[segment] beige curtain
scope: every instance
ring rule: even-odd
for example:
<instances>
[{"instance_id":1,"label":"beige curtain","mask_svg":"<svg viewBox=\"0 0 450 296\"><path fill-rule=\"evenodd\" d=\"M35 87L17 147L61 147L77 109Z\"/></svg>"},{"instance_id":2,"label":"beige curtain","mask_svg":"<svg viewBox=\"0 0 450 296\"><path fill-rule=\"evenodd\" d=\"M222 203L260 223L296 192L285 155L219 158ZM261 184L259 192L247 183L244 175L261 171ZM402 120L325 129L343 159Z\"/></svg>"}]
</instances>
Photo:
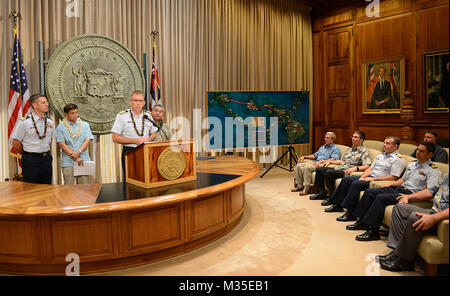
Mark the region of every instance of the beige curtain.
<instances>
[{"instance_id":1,"label":"beige curtain","mask_svg":"<svg viewBox=\"0 0 450 296\"><path fill-rule=\"evenodd\" d=\"M69 2L59 0L5 0L0 3L1 93L1 147L1 160L0 179L12 177L16 171L15 159L8 155L7 132L7 111L12 43L12 22L7 15L13 10L21 12L20 37L27 76L32 93L39 92L37 41L43 40L46 60L66 40L81 34L96 33L116 39L129 49L142 64L143 52L151 56L152 48L151 30L159 31L159 41L157 45L162 101L167 111L166 120L172 123L173 132L182 128L185 135L193 135L201 123L193 123L194 117L202 119L206 117L206 90L298 90L302 88L312 90L312 37L309 8L298 3L286 0L77 0ZM112 143L110 135L99 135L90 149L96 148L97 173L96 182L101 183L116 182L121 178L120 161L121 146ZM55 172L54 183L62 183L58 162L58 151L54 145L54 166ZM301 154L310 153L311 145L301 145L295 148ZM242 155L258 160L258 153L249 153L245 149ZM184 124L180 117L185 117L191 125ZM71 4L73 9L67 14L67 9ZM79 13L78 17L69 13ZM206 134L203 129L199 135ZM286 148L279 148L281 153Z\"/></svg>"}]
</instances>

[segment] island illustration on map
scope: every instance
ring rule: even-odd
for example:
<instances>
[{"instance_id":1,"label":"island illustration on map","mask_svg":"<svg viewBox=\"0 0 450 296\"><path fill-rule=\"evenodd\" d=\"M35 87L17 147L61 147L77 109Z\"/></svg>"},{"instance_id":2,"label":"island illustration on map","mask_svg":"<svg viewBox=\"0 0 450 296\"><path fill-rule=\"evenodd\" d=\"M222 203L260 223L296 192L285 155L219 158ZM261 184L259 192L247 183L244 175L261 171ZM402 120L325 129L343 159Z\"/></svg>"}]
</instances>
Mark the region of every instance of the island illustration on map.
<instances>
[{"instance_id":1,"label":"island illustration on map","mask_svg":"<svg viewBox=\"0 0 450 296\"><path fill-rule=\"evenodd\" d=\"M214 117L220 120L225 130L227 120L233 119L234 123L243 125L244 129L244 133L236 127L231 134L223 130L222 137L223 148L234 148L275 145L283 145L306 144L310 142L309 96L309 92L305 90L299 91L207 91L208 118ZM276 128L277 139L273 139L272 131ZM242 138L245 141L238 141Z\"/></svg>"}]
</instances>

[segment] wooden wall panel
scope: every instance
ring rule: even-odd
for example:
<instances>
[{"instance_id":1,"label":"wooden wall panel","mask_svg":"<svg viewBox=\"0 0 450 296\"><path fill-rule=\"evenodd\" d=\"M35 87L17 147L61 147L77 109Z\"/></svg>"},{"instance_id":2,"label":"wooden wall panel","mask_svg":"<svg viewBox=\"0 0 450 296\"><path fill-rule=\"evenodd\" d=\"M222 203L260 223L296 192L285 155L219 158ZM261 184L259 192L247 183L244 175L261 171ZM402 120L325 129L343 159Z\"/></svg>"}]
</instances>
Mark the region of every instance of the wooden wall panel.
<instances>
[{"instance_id":1,"label":"wooden wall panel","mask_svg":"<svg viewBox=\"0 0 450 296\"><path fill-rule=\"evenodd\" d=\"M354 46L353 35L353 26L343 27L325 32L324 49L325 54L324 61L325 68L324 79L324 87L325 91L324 104L321 109L325 111L324 117L325 125L325 131L330 130L335 132L337 136L337 142L346 145L350 144L348 141L353 129L353 124L351 108L351 104L353 97L353 87L354 83L353 72L353 50Z\"/></svg>"},{"instance_id":2,"label":"wooden wall panel","mask_svg":"<svg viewBox=\"0 0 450 296\"><path fill-rule=\"evenodd\" d=\"M446 5L430 9L423 10L417 13L415 19L417 31L417 49L416 56L417 64L416 81L418 81L417 86L416 115L417 113L416 121L419 123L432 121L436 124L441 123L448 123L449 118L448 113L425 113L425 102L426 98L425 93L425 81L424 53L441 50L448 50L449 46L449 6ZM422 139L422 136L417 135L417 138ZM448 132L446 137L448 138Z\"/></svg>"},{"instance_id":3,"label":"wooden wall panel","mask_svg":"<svg viewBox=\"0 0 450 296\"><path fill-rule=\"evenodd\" d=\"M312 147L320 147L323 140L322 136L324 133L324 123L323 125L324 117L323 107L324 105L324 93L323 64L323 37L324 33L320 32L321 33L313 34L313 78L313 92L312 96L313 100L313 132Z\"/></svg>"},{"instance_id":4,"label":"wooden wall panel","mask_svg":"<svg viewBox=\"0 0 450 296\"><path fill-rule=\"evenodd\" d=\"M376 126L366 126L362 125L357 128L362 131L366 134L366 139L382 141L384 141L385 137L389 135L390 136L399 136L401 132L401 126L382 126L384 127Z\"/></svg>"},{"instance_id":5,"label":"wooden wall panel","mask_svg":"<svg viewBox=\"0 0 450 296\"><path fill-rule=\"evenodd\" d=\"M390 17L391 16L409 12L414 9L414 0L381 0L380 3L379 10L380 18L374 17L369 17L366 12L366 5L363 5L356 8L356 22L363 22L372 21L375 19Z\"/></svg>"},{"instance_id":6,"label":"wooden wall panel","mask_svg":"<svg viewBox=\"0 0 450 296\"><path fill-rule=\"evenodd\" d=\"M424 129L436 130L440 136L448 138L448 113L424 113L424 96L423 55L426 51L449 50L449 0L382 0L380 4L380 17L370 17L365 14L368 3L350 3L331 10L325 6L312 11L312 21L314 25L313 38L317 39L313 46L315 55L322 53L322 57L314 56L314 91L323 91L323 99L314 103L314 128L315 136L313 150L318 149L323 142L322 133L328 129L343 134L343 125L348 125L348 134L354 129L360 129L366 132L368 139L383 140L387 134L407 138L408 127L412 128L416 142L422 141ZM405 57L405 89L411 93L413 115L410 120L400 114L362 114L362 72L361 63L367 60L382 59L400 56ZM351 39L350 31L354 33ZM344 43L350 47L345 48Z\"/></svg>"},{"instance_id":7,"label":"wooden wall panel","mask_svg":"<svg viewBox=\"0 0 450 296\"><path fill-rule=\"evenodd\" d=\"M440 5L443 5L448 4L449 1L447 0L416 0L416 9L418 10L433 7Z\"/></svg>"},{"instance_id":8,"label":"wooden wall panel","mask_svg":"<svg viewBox=\"0 0 450 296\"><path fill-rule=\"evenodd\" d=\"M354 12L353 8L348 10L340 11L334 14L329 15L324 17L323 20L323 28L330 29L347 25L353 22L354 16Z\"/></svg>"}]
</instances>

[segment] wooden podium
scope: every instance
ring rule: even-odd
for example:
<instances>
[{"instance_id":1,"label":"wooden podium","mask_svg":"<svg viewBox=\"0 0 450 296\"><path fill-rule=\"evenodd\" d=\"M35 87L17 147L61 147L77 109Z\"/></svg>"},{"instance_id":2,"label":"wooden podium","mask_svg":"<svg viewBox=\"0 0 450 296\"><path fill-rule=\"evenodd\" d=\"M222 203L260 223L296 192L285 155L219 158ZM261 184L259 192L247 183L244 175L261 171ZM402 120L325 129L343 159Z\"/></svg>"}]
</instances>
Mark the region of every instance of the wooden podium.
<instances>
[{"instance_id":1,"label":"wooden podium","mask_svg":"<svg viewBox=\"0 0 450 296\"><path fill-rule=\"evenodd\" d=\"M145 188L152 188L186 182L196 180L196 165L194 149L195 139L187 139L185 140L165 141L145 143L129 151L125 154L126 182L130 183L137 186Z\"/></svg>"}]
</instances>

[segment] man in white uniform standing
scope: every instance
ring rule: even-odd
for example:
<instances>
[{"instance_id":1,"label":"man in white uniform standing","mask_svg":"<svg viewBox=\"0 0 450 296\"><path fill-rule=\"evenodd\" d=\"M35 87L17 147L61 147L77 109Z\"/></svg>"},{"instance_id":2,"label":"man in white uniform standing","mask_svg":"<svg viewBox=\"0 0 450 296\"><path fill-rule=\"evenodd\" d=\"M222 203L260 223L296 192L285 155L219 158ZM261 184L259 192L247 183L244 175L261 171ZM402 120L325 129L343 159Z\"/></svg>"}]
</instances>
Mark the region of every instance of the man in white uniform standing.
<instances>
[{"instance_id":1,"label":"man in white uniform standing","mask_svg":"<svg viewBox=\"0 0 450 296\"><path fill-rule=\"evenodd\" d=\"M122 164L123 177L125 181L125 153L146 142L153 141L156 136L157 128L150 122L151 116L149 111L144 110L145 102L143 93L139 91L135 91L131 96L130 103L131 108L120 112L116 117L115 121L111 130L112 134L112 139L114 143L123 144L122 156L121 160Z\"/></svg>"}]
</instances>

